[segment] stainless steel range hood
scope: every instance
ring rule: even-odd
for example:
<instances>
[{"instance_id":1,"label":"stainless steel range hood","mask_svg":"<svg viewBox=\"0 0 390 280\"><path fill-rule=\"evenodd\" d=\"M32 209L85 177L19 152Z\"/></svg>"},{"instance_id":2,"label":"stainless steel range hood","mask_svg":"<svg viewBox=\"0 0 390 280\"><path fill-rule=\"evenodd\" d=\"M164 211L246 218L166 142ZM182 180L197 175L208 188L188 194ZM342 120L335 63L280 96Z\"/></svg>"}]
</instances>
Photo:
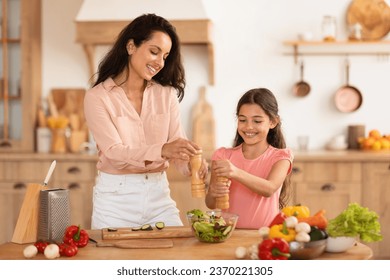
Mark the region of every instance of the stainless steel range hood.
<instances>
[{"instance_id":1,"label":"stainless steel range hood","mask_svg":"<svg viewBox=\"0 0 390 280\"><path fill-rule=\"evenodd\" d=\"M84 0L75 21L76 25L76 42L81 43L86 53L89 65L89 69L91 76L96 70L94 61L95 51L95 47L99 45L108 45L112 44L123 27L127 25L131 20L140 15L146 13L154 13L168 19L176 28L182 44L191 45L203 45L207 47L209 59L209 83L214 85L214 57L213 44L211 36L212 22L207 16L204 8L202 0L116 0Z\"/></svg>"}]
</instances>

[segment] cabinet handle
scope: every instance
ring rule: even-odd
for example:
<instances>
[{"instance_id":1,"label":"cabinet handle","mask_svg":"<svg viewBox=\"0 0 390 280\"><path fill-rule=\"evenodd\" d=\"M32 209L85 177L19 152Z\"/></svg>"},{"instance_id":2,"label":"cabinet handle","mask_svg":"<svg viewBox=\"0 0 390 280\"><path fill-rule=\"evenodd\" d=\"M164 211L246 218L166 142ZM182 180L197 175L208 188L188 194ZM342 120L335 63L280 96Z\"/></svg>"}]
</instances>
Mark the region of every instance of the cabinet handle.
<instances>
[{"instance_id":1,"label":"cabinet handle","mask_svg":"<svg viewBox=\"0 0 390 280\"><path fill-rule=\"evenodd\" d=\"M72 190L73 189L79 189L80 187L81 186L77 183L71 183L68 185L68 189Z\"/></svg>"},{"instance_id":2,"label":"cabinet handle","mask_svg":"<svg viewBox=\"0 0 390 280\"><path fill-rule=\"evenodd\" d=\"M15 183L13 187L15 190L19 190L24 189L26 188L26 184L24 183Z\"/></svg>"},{"instance_id":3,"label":"cabinet handle","mask_svg":"<svg viewBox=\"0 0 390 280\"><path fill-rule=\"evenodd\" d=\"M336 189L335 185L334 185L330 183L326 184L325 184L321 187L321 191L334 191Z\"/></svg>"},{"instance_id":4,"label":"cabinet handle","mask_svg":"<svg viewBox=\"0 0 390 280\"><path fill-rule=\"evenodd\" d=\"M77 174L81 172L80 168L76 167L72 167L68 168L67 172L71 174Z\"/></svg>"},{"instance_id":5,"label":"cabinet handle","mask_svg":"<svg viewBox=\"0 0 390 280\"><path fill-rule=\"evenodd\" d=\"M293 167L292 169L292 173L300 173L301 171L302 170L298 167Z\"/></svg>"}]
</instances>

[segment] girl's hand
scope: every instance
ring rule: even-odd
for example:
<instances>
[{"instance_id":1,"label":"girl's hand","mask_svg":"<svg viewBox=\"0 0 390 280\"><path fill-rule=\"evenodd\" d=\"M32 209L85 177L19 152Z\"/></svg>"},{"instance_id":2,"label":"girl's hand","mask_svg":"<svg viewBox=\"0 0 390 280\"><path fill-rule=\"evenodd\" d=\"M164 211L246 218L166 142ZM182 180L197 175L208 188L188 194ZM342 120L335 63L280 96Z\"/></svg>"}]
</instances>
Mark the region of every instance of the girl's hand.
<instances>
[{"instance_id":1,"label":"girl's hand","mask_svg":"<svg viewBox=\"0 0 390 280\"><path fill-rule=\"evenodd\" d=\"M222 197L229 193L230 180L229 179L228 183L220 182L213 182L209 187L208 193L212 198Z\"/></svg>"},{"instance_id":2,"label":"girl's hand","mask_svg":"<svg viewBox=\"0 0 390 280\"><path fill-rule=\"evenodd\" d=\"M202 149L195 143L186 139L180 138L172 142L163 145L161 153L162 157L169 159L177 159L187 161L189 161L191 157L195 155L197 151Z\"/></svg>"},{"instance_id":3,"label":"girl's hand","mask_svg":"<svg viewBox=\"0 0 390 280\"><path fill-rule=\"evenodd\" d=\"M222 177L233 178L237 171L237 167L232 164L229 160L214 160L212 166L212 170L216 177Z\"/></svg>"}]
</instances>

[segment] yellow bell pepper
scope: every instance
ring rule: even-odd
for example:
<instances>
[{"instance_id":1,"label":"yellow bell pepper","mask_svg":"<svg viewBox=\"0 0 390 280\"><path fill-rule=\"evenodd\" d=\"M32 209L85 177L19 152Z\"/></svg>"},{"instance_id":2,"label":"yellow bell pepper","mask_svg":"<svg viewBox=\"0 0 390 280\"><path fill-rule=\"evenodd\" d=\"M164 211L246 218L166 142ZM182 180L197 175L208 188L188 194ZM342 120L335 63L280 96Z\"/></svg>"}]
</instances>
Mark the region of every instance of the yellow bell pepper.
<instances>
[{"instance_id":1,"label":"yellow bell pepper","mask_svg":"<svg viewBox=\"0 0 390 280\"><path fill-rule=\"evenodd\" d=\"M287 216L295 216L299 219L300 218L306 218L310 216L310 211L308 207L306 206L298 205L294 205L296 206L287 206L282 209L282 212Z\"/></svg>"},{"instance_id":2,"label":"yellow bell pepper","mask_svg":"<svg viewBox=\"0 0 390 280\"><path fill-rule=\"evenodd\" d=\"M294 241L295 239L296 233L295 229L289 228L288 229L285 222L282 223L284 224L281 224L273 225L270 229L269 233L268 238L277 238L275 237L281 238L287 241L287 242Z\"/></svg>"}]
</instances>

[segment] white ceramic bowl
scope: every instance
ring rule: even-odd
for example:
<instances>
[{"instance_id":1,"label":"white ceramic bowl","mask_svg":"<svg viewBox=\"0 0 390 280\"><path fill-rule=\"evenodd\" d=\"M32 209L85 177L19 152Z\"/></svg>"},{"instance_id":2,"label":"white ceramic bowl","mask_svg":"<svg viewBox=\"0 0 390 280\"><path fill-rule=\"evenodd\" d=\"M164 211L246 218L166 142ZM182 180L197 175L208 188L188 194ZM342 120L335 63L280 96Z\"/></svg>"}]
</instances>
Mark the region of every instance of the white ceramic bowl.
<instances>
[{"instance_id":1,"label":"white ceramic bowl","mask_svg":"<svg viewBox=\"0 0 390 280\"><path fill-rule=\"evenodd\" d=\"M328 236L325 250L326 252L335 253L339 253L344 252L351 248L356 242L357 237L346 237L342 236L338 237L332 237Z\"/></svg>"}]
</instances>

